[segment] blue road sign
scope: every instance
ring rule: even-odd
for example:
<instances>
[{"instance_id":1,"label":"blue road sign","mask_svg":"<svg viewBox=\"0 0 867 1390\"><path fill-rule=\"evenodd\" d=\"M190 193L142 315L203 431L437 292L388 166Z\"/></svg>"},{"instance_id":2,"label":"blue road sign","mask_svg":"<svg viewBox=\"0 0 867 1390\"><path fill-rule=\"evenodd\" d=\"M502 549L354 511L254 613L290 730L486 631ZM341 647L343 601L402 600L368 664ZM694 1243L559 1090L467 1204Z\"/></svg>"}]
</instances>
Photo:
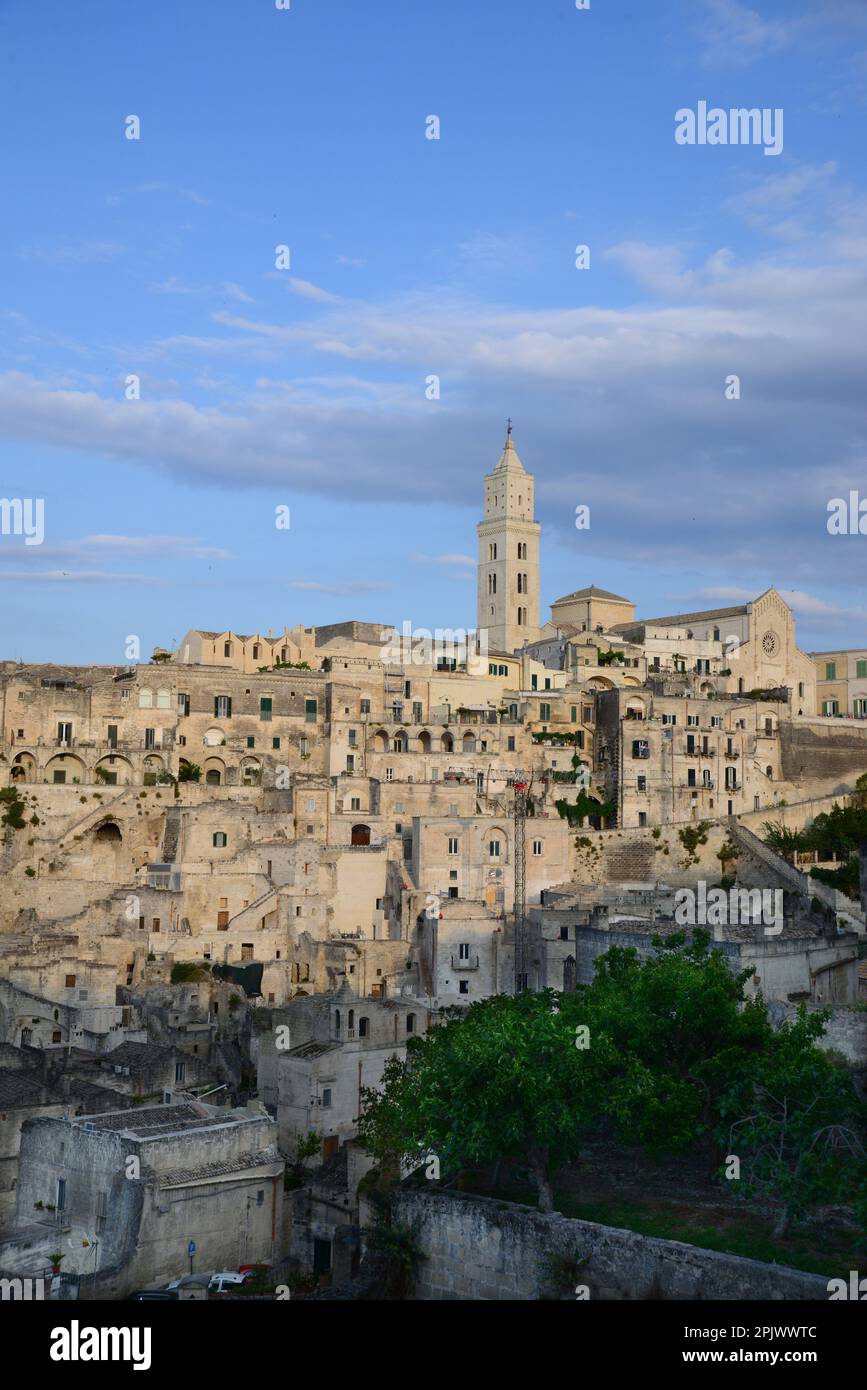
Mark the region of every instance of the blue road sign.
<instances>
[{"instance_id":1,"label":"blue road sign","mask_svg":"<svg viewBox=\"0 0 867 1390\"><path fill-rule=\"evenodd\" d=\"M191 1256L195 1254L196 1250L196 1244L194 1240L190 1240L188 1244L188 1255Z\"/></svg>"}]
</instances>

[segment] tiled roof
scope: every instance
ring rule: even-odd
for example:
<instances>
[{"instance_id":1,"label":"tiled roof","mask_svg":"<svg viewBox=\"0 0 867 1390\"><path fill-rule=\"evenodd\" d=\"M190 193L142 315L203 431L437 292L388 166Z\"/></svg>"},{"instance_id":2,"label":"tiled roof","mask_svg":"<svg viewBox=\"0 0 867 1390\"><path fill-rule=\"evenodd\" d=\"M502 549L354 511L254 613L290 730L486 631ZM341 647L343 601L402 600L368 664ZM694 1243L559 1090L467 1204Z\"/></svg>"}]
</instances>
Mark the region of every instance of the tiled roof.
<instances>
[{"instance_id":1,"label":"tiled roof","mask_svg":"<svg viewBox=\"0 0 867 1390\"><path fill-rule=\"evenodd\" d=\"M198 1168L173 1170L161 1173L159 1179L161 1187L178 1186L187 1183L197 1182L261 1167L272 1166L282 1161L275 1146L265 1149L238 1155L233 1159L222 1161L216 1161Z\"/></svg>"},{"instance_id":2,"label":"tiled roof","mask_svg":"<svg viewBox=\"0 0 867 1390\"><path fill-rule=\"evenodd\" d=\"M167 1063L175 1053L173 1048L151 1043L125 1042L112 1051L101 1055L100 1060L108 1068L119 1066L129 1067L131 1072L139 1071L160 1063Z\"/></svg>"},{"instance_id":3,"label":"tiled roof","mask_svg":"<svg viewBox=\"0 0 867 1390\"><path fill-rule=\"evenodd\" d=\"M0 1073L0 1108L13 1109L26 1106L54 1105L63 1104L63 1097L46 1087L41 1082L37 1081L28 1073L3 1069Z\"/></svg>"},{"instance_id":4,"label":"tiled roof","mask_svg":"<svg viewBox=\"0 0 867 1390\"><path fill-rule=\"evenodd\" d=\"M565 602L587 598L593 598L631 604L631 600L607 590L591 586L578 590L554 600L552 607Z\"/></svg>"},{"instance_id":5,"label":"tiled roof","mask_svg":"<svg viewBox=\"0 0 867 1390\"><path fill-rule=\"evenodd\" d=\"M650 618L643 618L628 626L645 626L664 625L671 626L703 621L711 621L715 619L745 615L749 609L745 603L737 606Z\"/></svg>"}]
</instances>

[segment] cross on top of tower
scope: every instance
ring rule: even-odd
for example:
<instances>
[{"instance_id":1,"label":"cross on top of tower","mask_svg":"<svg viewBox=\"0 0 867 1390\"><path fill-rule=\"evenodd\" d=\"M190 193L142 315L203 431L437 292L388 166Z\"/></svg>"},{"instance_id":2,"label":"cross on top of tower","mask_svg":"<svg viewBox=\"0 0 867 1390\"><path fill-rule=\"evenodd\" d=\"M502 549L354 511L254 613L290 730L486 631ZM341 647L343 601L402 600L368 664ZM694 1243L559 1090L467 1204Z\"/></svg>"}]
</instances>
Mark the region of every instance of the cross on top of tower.
<instances>
[{"instance_id":1,"label":"cross on top of tower","mask_svg":"<svg viewBox=\"0 0 867 1390\"><path fill-rule=\"evenodd\" d=\"M512 420L510 416L507 420L507 442L511 441L512 429Z\"/></svg>"}]
</instances>

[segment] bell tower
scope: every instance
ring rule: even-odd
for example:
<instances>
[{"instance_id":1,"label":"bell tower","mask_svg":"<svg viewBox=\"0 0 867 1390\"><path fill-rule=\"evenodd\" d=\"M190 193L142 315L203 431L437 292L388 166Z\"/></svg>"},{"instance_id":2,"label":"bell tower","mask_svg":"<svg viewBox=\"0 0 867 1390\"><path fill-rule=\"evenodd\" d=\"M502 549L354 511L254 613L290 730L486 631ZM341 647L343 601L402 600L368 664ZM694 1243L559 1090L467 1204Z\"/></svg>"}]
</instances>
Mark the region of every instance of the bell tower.
<instances>
[{"instance_id":1,"label":"bell tower","mask_svg":"<svg viewBox=\"0 0 867 1390\"><path fill-rule=\"evenodd\" d=\"M508 420L505 445L496 467L484 478L484 520L477 525L478 545L477 580L477 630L486 631L489 651L513 652L539 637L539 550L540 524L534 520L534 477L525 471L512 442L512 422Z\"/></svg>"}]
</instances>

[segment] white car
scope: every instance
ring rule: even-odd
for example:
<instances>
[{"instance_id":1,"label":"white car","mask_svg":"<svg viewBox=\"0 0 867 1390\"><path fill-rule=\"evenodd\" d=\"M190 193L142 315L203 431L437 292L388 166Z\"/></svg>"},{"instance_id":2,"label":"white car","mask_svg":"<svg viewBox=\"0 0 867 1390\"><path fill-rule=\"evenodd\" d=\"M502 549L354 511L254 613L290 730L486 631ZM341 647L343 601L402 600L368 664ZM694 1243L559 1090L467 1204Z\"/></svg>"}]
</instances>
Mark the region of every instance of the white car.
<instances>
[{"instance_id":1,"label":"white car","mask_svg":"<svg viewBox=\"0 0 867 1390\"><path fill-rule=\"evenodd\" d=\"M213 1273L208 1285L209 1291L220 1292L243 1285L249 1281L249 1276L235 1271Z\"/></svg>"}]
</instances>

